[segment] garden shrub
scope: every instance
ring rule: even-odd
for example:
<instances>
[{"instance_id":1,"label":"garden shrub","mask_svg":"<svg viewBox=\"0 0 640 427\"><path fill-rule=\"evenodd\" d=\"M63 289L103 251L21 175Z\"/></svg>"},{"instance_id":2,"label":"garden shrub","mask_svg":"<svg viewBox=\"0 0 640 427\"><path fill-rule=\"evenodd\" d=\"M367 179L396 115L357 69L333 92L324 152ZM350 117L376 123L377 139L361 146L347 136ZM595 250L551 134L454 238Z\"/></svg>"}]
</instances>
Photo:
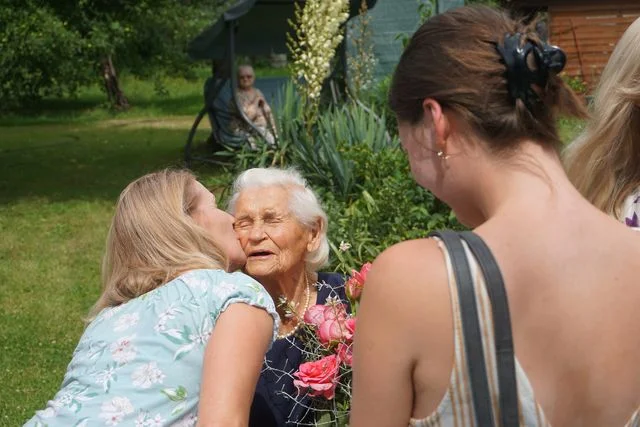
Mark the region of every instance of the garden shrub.
<instances>
[{"instance_id":1,"label":"garden shrub","mask_svg":"<svg viewBox=\"0 0 640 427\"><path fill-rule=\"evenodd\" d=\"M387 126L389 132L396 136L398 132L397 121L394 114L391 110L388 101L388 97L392 79L391 75L389 75L380 80L369 90L363 93L362 96L363 102L371 106L371 107L375 112L383 117Z\"/></svg>"},{"instance_id":2,"label":"garden shrub","mask_svg":"<svg viewBox=\"0 0 640 427\"><path fill-rule=\"evenodd\" d=\"M344 264L355 266L371 260L387 247L404 240L425 237L430 230L450 228L461 228L450 209L430 192L417 185L411 175L406 155L397 146L375 152L365 145L352 145L341 150L344 157L356 165L355 174L359 183L357 196L349 199L340 198L338 194L311 182L320 195L329 217L329 238L333 248L332 267ZM351 246L347 254L342 254L338 249L341 242L348 242Z\"/></svg>"}]
</instances>

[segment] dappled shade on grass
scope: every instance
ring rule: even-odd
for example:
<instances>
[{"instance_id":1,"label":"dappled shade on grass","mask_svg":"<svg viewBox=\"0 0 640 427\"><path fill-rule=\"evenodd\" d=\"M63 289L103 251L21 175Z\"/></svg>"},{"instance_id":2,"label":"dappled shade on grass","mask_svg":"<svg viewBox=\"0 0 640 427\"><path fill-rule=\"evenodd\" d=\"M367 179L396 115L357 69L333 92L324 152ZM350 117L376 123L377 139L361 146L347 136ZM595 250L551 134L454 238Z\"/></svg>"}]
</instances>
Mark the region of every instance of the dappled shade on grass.
<instances>
[{"instance_id":1,"label":"dappled shade on grass","mask_svg":"<svg viewBox=\"0 0 640 427\"><path fill-rule=\"evenodd\" d=\"M145 81L126 75L121 78L121 86L130 102L131 108L124 112L118 112L108 108L107 97L99 85L81 88L76 97L68 98L46 98L40 101L36 105L16 111L5 113L0 118L0 126L10 126L47 123L52 124L85 123L114 118L129 118L152 117L175 115L195 116L202 106L203 102L203 88L204 82L209 73L208 69L198 68L194 79L188 80L181 78L167 77L155 84L151 81Z\"/></svg>"},{"instance_id":2,"label":"dappled shade on grass","mask_svg":"<svg viewBox=\"0 0 640 427\"><path fill-rule=\"evenodd\" d=\"M43 197L50 201L62 201L72 199L90 200L94 199L113 200L129 181L145 172L163 167L180 166L182 157L181 152L185 132L181 130L138 128L140 129L111 129L102 125L92 126L47 125L29 127L27 131L22 127L3 128L0 143L0 154L2 165L0 169L0 203L5 203L29 197Z\"/></svg>"}]
</instances>

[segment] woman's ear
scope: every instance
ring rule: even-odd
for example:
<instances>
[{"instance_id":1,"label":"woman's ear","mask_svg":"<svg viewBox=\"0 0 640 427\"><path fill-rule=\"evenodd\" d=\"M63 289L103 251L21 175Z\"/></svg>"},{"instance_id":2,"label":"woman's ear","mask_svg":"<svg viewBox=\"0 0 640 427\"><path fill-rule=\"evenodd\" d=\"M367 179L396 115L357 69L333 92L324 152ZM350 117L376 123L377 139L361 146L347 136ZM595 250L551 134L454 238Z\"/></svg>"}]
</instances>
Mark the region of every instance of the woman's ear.
<instances>
[{"instance_id":1,"label":"woman's ear","mask_svg":"<svg viewBox=\"0 0 640 427\"><path fill-rule=\"evenodd\" d=\"M315 223L310 229L309 234L309 238L307 244L307 251L312 252L319 248L322 234L323 230L323 222L321 218L317 218Z\"/></svg>"},{"instance_id":2,"label":"woman's ear","mask_svg":"<svg viewBox=\"0 0 640 427\"><path fill-rule=\"evenodd\" d=\"M436 138L435 144L437 149L440 151L446 152L446 142L450 135L450 123L441 106L437 101L431 98L428 98L423 101L423 114L425 123L429 123L433 128Z\"/></svg>"}]
</instances>

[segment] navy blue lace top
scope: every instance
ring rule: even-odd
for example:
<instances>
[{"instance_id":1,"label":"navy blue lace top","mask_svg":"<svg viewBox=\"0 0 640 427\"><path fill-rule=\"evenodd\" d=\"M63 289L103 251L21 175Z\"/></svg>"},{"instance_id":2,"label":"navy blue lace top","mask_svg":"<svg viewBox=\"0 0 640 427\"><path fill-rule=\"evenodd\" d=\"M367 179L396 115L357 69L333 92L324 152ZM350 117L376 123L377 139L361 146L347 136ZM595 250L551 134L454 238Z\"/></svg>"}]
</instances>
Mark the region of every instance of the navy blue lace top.
<instances>
[{"instance_id":1,"label":"navy blue lace top","mask_svg":"<svg viewBox=\"0 0 640 427\"><path fill-rule=\"evenodd\" d=\"M313 423L312 416L306 408L308 404L308 398L296 397L296 389L293 384L293 374L303 361L297 337L293 336L288 338L276 340L266 355L263 370L258 381L250 413L249 427L271 427L296 426L302 423ZM346 302L347 300L344 289L344 277L336 273L318 273L318 281L319 285L316 304L324 304L328 296L336 296Z\"/></svg>"}]
</instances>

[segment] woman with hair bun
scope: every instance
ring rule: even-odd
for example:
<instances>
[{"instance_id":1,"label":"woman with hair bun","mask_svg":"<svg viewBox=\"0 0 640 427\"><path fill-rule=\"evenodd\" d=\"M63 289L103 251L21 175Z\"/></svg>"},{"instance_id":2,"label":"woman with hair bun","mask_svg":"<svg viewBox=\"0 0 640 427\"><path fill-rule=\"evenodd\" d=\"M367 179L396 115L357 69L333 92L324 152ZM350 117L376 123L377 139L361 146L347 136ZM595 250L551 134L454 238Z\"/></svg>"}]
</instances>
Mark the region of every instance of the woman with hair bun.
<instances>
[{"instance_id":1,"label":"woman with hair bun","mask_svg":"<svg viewBox=\"0 0 640 427\"><path fill-rule=\"evenodd\" d=\"M400 137L416 181L449 205L471 232L438 231L429 238L403 242L386 250L374 261L362 298L354 344L354 391L350 427L401 426L639 426L640 380L640 291L637 264L640 257L640 241L621 224L592 206L569 182L559 157L561 143L556 127L557 113L584 117L584 108L558 75L566 61L563 51L540 40L533 24L525 25L497 9L469 5L432 17L413 35L397 66L390 91L390 105L398 117Z\"/></svg>"}]
</instances>

